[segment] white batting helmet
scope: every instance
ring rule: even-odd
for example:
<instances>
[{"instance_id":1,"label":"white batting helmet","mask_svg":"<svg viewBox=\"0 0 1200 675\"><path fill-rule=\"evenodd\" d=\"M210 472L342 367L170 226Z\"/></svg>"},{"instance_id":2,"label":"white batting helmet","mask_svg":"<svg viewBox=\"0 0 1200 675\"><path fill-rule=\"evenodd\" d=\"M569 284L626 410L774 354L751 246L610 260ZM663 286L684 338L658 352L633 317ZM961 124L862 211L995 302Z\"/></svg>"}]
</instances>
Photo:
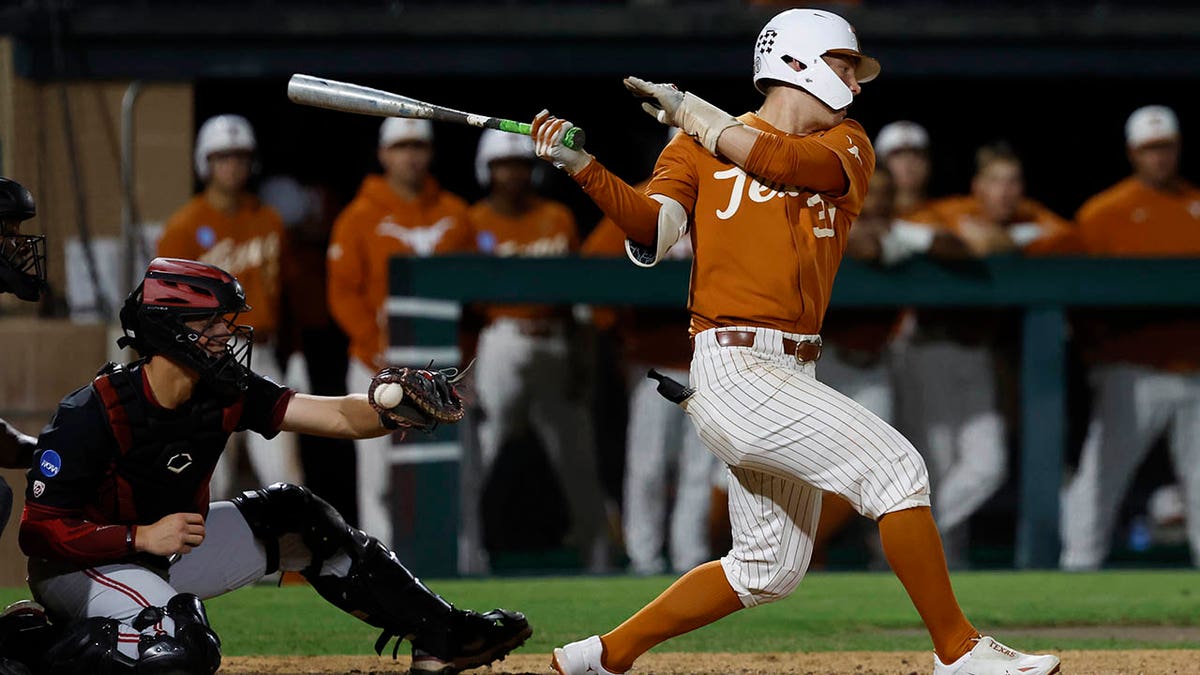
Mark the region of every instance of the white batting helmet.
<instances>
[{"instance_id":1,"label":"white batting helmet","mask_svg":"<svg viewBox=\"0 0 1200 675\"><path fill-rule=\"evenodd\" d=\"M928 150L930 142L927 130L918 123L906 120L899 120L890 123L881 128L873 143L877 158L883 158L895 151L905 149Z\"/></svg>"},{"instance_id":2,"label":"white batting helmet","mask_svg":"<svg viewBox=\"0 0 1200 675\"><path fill-rule=\"evenodd\" d=\"M533 138L526 135L506 132L495 129L484 129L480 138L475 163L476 177L479 184L484 187L488 186L491 180L490 163L497 160L506 159L520 159L536 163L537 159Z\"/></svg>"},{"instance_id":3,"label":"white batting helmet","mask_svg":"<svg viewBox=\"0 0 1200 675\"><path fill-rule=\"evenodd\" d=\"M240 115L225 114L210 118L204 122L198 133L195 148L195 165L196 171L201 180L207 180L209 176L209 156L214 153L240 150L254 153L257 147L254 131L248 120Z\"/></svg>"},{"instance_id":4,"label":"white batting helmet","mask_svg":"<svg viewBox=\"0 0 1200 675\"><path fill-rule=\"evenodd\" d=\"M406 118L389 117L382 122L380 127L378 147L385 148L401 142L418 142L433 143L433 126L431 120Z\"/></svg>"},{"instance_id":5,"label":"white batting helmet","mask_svg":"<svg viewBox=\"0 0 1200 675\"><path fill-rule=\"evenodd\" d=\"M795 85L810 93L832 109L839 110L849 105L853 97L851 91L821 57L826 54L847 55L859 58L855 74L858 82L869 82L879 74L880 66L877 60L861 53L853 27L843 18L831 12L812 9L791 9L776 15L763 28L755 45L754 58L754 84L761 92L765 93L764 83L775 81ZM799 71L793 69L792 62L799 63Z\"/></svg>"}]
</instances>

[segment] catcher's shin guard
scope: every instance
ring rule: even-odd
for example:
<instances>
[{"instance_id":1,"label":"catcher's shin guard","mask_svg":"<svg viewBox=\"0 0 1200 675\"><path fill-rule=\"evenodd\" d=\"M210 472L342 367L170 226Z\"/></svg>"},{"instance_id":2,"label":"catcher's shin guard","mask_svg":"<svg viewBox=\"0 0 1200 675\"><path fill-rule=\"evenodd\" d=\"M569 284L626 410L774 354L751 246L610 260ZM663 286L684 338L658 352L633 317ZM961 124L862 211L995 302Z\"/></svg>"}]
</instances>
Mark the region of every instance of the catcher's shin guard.
<instances>
[{"instance_id":1,"label":"catcher's shin guard","mask_svg":"<svg viewBox=\"0 0 1200 675\"><path fill-rule=\"evenodd\" d=\"M218 670L221 662L220 639L210 627L204 607L199 598L195 594L183 593L172 597L164 607L147 607L131 622L134 628L141 631L157 623L166 617L174 621L174 635L161 634L152 636L144 635L139 643L138 675L165 675L169 674L210 675Z\"/></svg>"},{"instance_id":2,"label":"catcher's shin guard","mask_svg":"<svg viewBox=\"0 0 1200 675\"><path fill-rule=\"evenodd\" d=\"M118 651L118 633L120 624L117 620L103 617L93 617L77 623L67 629L62 638L48 650L43 658L43 665L37 672L49 675L136 675L137 662Z\"/></svg>"},{"instance_id":3,"label":"catcher's shin guard","mask_svg":"<svg viewBox=\"0 0 1200 675\"><path fill-rule=\"evenodd\" d=\"M33 670L45 653L61 638L61 630L50 623L42 606L30 600L21 600L8 605L0 615L0 657L9 662L8 671L0 668L0 673L20 672L19 665Z\"/></svg>"},{"instance_id":4,"label":"catcher's shin guard","mask_svg":"<svg viewBox=\"0 0 1200 675\"><path fill-rule=\"evenodd\" d=\"M392 637L409 638L440 659L453 660L460 648L469 613L458 610L426 587L405 568L391 551L374 537L348 525L335 509L304 487L281 483L245 493L232 499L252 530L268 548L268 570L273 571L278 565L278 537L291 533L299 534L312 556L311 564L301 572L320 595L339 608L384 631L376 645L376 651L380 653ZM344 576L322 573L325 561L342 552L350 559L350 571Z\"/></svg>"}]
</instances>

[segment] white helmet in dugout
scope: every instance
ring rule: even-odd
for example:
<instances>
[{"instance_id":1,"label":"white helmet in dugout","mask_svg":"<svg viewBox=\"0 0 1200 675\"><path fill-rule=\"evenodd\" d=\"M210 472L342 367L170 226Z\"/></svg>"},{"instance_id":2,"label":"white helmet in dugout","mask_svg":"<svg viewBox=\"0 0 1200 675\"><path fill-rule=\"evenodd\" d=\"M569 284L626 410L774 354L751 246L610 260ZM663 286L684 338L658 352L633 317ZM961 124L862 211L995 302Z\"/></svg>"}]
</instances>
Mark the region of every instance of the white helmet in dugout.
<instances>
[{"instance_id":1,"label":"white helmet in dugout","mask_svg":"<svg viewBox=\"0 0 1200 675\"><path fill-rule=\"evenodd\" d=\"M858 82L869 82L879 74L880 66L877 60L861 53L853 27L843 18L830 12L811 9L791 9L776 15L763 28L754 47L754 84L765 95L765 84L774 81L801 87L835 111L849 106L853 96L851 91L821 56L828 54L855 56L858 60L855 75Z\"/></svg>"},{"instance_id":2,"label":"white helmet in dugout","mask_svg":"<svg viewBox=\"0 0 1200 675\"><path fill-rule=\"evenodd\" d=\"M480 138L475 163L476 178L480 186L485 188L490 184L491 178L490 163L502 159L517 159L538 162L533 139L528 135L506 132L495 129L484 129ZM535 164L534 181L537 182L540 163Z\"/></svg>"},{"instance_id":3,"label":"white helmet in dugout","mask_svg":"<svg viewBox=\"0 0 1200 675\"><path fill-rule=\"evenodd\" d=\"M196 172L201 180L208 180L210 172L209 156L219 152L240 151L254 152L257 147L254 131L248 120L240 115L226 114L212 117L205 121L198 132L194 156Z\"/></svg>"}]
</instances>

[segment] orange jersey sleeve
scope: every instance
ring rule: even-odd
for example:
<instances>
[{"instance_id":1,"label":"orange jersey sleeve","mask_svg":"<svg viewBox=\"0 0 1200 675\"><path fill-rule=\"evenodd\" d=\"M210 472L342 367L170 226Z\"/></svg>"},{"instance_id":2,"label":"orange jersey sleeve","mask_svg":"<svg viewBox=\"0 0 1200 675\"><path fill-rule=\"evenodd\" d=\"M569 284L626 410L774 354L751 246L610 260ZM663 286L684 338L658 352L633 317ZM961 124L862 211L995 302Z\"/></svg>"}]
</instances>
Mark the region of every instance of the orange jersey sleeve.
<instances>
[{"instance_id":1,"label":"orange jersey sleeve","mask_svg":"<svg viewBox=\"0 0 1200 675\"><path fill-rule=\"evenodd\" d=\"M852 188L861 190L858 201L865 195L866 184L874 170L875 160L873 148L861 126L853 120L847 120L831 129L803 136L766 132L761 134L752 149L746 164L747 172L779 185L797 186L822 194L839 195ZM751 116L747 115L743 121L748 124Z\"/></svg>"},{"instance_id":2,"label":"orange jersey sleeve","mask_svg":"<svg viewBox=\"0 0 1200 675\"><path fill-rule=\"evenodd\" d=\"M368 237L372 219L362 206L352 202L337 218L333 227L327 258L327 300L331 314L350 340L352 355L371 366L384 366L378 359L378 319L367 288Z\"/></svg>"},{"instance_id":3,"label":"orange jersey sleeve","mask_svg":"<svg viewBox=\"0 0 1200 675\"><path fill-rule=\"evenodd\" d=\"M617 224L634 241L650 247L656 241L659 204L612 173L594 158L584 169L572 177L605 214Z\"/></svg>"}]
</instances>

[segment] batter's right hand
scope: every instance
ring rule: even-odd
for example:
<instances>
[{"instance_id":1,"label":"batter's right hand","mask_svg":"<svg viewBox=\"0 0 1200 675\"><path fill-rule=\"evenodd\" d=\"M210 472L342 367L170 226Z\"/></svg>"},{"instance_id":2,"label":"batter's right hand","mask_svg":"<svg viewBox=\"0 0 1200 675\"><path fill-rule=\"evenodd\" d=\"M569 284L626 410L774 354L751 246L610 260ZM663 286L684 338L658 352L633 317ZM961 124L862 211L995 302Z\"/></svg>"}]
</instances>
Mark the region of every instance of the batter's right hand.
<instances>
[{"instance_id":1,"label":"batter's right hand","mask_svg":"<svg viewBox=\"0 0 1200 675\"><path fill-rule=\"evenodd\" d=\"M573 175L584 169L593 159L591 155L581 149L573 149L561 144L568 130L574 126L571 122L551 116L548 111L544 110L533 119L531 133L535 143L535 151L537 156L550 162L557 168L565 170L568 174Z\"/></svg>"},{"instance_id":2,"label":"batter's right hand","mask_svg":"<svg viewBox=\"0 0 1200 675\"><path fill-rule=\"evenodd\" d=\"M135 547L138 551L166 557L176 554L185 554L201 544L205 537L204 517L196 513L175 513L164 517L155 523L137 528L135 538Z\"/></svg>"}]
</instances>

